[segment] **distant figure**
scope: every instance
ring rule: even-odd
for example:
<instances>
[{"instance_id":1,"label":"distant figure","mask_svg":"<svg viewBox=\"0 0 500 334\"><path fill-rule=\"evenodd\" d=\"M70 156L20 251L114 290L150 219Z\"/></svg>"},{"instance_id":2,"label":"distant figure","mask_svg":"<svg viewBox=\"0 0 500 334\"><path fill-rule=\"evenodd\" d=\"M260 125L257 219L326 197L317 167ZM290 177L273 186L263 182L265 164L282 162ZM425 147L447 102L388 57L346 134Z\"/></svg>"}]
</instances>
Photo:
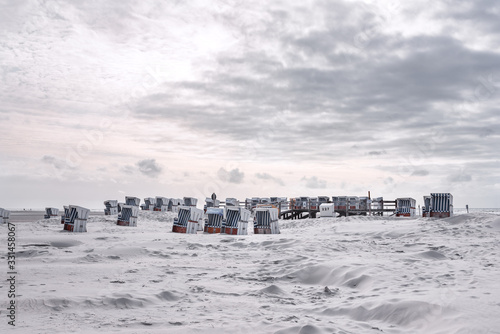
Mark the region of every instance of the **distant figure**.
<instances>
[{"instance_id":1,"label":"distant figure","mask_svg":"<svg viewBox=\"0 0 500 334\"><path fill-rule=\"evenodd\" d=\"M469 208L467 204L466 207L467 213L469 213Z\"/></svg>"},{"instance_id":2,"label":"distant figure","mask_svg":"<svg viewBox=\"0 0 500 334\"><path fill-rule=\"evenodd\" d=\"M216 195L214 192L211 196L211 198L214 202L216 199Z\"/></svg>"}]
</instances>

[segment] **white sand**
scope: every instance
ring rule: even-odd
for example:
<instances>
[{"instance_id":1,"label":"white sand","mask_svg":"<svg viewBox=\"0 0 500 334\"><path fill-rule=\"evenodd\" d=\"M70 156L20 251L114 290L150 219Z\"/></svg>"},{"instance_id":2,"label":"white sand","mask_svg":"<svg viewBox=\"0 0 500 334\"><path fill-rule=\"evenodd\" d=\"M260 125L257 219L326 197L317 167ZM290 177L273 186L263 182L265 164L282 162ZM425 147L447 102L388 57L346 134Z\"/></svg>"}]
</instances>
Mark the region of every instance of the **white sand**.
<instances>
[{"instance_id":1,"label":"white sand","mask_svg":"<svg viewBox=\"0 0 500 334\"><path fill-rule=\"evenodd\" d=\"M141 211L137 228L116 226L116 216L91 216L87 225L88 233L74 234L63 231L58 219L17 224L18 303L19 307L16 330L20 333L118 332L123 333L447 333L500 333L500 216L492 214L467 214L440 220L427 219L367 218L311 219L280 222L282 235L187 235L170 233L174 214ZM0 331L8 327L4 312L6 305L5 283L2 289L2 317ZM0 229L2 238L6 238L7 229L4 224ZM4 263L6 250L3 246L1 252Z\"/></svg>"}]
</instances>

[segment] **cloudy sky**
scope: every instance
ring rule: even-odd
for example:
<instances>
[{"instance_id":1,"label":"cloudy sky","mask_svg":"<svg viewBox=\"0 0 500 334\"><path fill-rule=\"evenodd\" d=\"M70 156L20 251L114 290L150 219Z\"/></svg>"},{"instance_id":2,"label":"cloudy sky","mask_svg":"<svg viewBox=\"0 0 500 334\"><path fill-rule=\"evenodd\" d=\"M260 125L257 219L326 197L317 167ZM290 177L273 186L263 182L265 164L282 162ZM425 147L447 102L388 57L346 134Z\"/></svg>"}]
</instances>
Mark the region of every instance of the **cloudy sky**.
<instances>
[{"instance_id":1,"label":"cloudy sky","mask_svg":"<svg viewBox=\"0 0 500 334\"><path fill-rule=\"evenodd\" d=\"M453 192L456 207L500 207L500 3L492 0L460 1L254 1L232 0L208 1L82 1L2 0L0 7L0 207L14 208L56 206L74 204L101 209L103 199L122 199L126 196L205 197L214 192L223 197L335 195L383 196L387 199L412 196L421 205L423 196L431 192Z\"/></svg>"}]
</instances>

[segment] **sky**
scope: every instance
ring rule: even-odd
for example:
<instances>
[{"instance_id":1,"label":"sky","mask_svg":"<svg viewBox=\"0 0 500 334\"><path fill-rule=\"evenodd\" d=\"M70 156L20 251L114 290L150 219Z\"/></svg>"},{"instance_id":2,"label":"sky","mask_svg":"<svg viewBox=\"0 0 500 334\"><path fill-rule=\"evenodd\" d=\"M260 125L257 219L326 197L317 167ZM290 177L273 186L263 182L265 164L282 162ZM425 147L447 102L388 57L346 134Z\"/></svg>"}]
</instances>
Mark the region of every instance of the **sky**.
<instances>
[{"instance_id":1,"label":"sky","mask_svg":"<svg viewBox=\"0 0 500 334\"><path fill-rule=\"evenodd\" d=\"M124 196L151 197L197 197L202 201L214 192L221 198L321 196L382 196L390 201L398 197L413 197L422 205L422 196L435 192L452 192L455 207L500 208L500 2L487 0L465 1L254 1L232 0L208 1L72 1L0 0L0 208L39 208L71 204L100 209L105 199L124 201Z\"/></svg>"}]
</instances>

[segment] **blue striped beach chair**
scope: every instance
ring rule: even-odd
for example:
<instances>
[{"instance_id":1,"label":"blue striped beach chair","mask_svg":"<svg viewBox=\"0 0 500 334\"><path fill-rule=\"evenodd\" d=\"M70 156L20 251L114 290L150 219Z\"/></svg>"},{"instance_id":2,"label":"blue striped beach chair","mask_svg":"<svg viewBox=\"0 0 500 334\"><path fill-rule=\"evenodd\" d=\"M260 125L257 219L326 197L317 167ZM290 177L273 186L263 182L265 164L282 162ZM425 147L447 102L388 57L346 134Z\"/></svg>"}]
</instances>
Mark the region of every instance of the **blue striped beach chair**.
<instances>
[{"instance_id":1,"label":"blue striped beach chair","mask_svg":"<svg viewBox=\"0 0 500 334\"><path fill-rule=\"evenodd\" d=\"M150 211L154 211L155 206L156 202L156 199L154 198L144 198L144 204L140 204L141 210Z\"/></svg>"},{"instance_id":2,"label":"blue striped beach chair","mask_svg":"<svg viewBox=\"0 0 500 334\"><path fill-rule=\"evenodd\" d=\"M169 198L157 196L155 200L154 211L160 211L165 212L163 211L168 211L170 200Z\"/></svg>"},{"instance_id":3,"label":"blue striped beach chair","mask_svg":"<svg viewBox=\"0 0 500 334\"><path fill-rule=\"evenodd\" d=\"M0 208L0 223L4 224L9 223L10 211L6 210L7 209Z\"/></svg>"},{"instance_id":4,"label":"blue striped beach chair","mask_svg":"<svg viewBox=\"0 0 500 334\"><path fill-rule=\"evenodd\" d=\"M224 217L224 209L220 208L207 208L206 215L207 213L207 218L205 221L204 232L212 234L213 233L221 233L223 219Z\"/></svg>"},{"instance_id":5,"label":"blue striped beach chair","mask_svg":"<svg viewBox=\"0 0 500 334\"><path fill-rule=\"evenodd\" d=\"M221 232L224 233L234 235L248 235L248 222L251 214L249 210L243 208L235 207L225 207L225 213L226 221Z\"/></svg>"},{"instance_id":6,"label":"blue striped beach chair","mask_svg":"<svg viewBox=\"0 0 500 334\"><path fill-rule=\"evenodd\" d=\"M106 200L108 201L104 201L105 208L104 210L104 214L107 215L114 215L118 214L118 201L116 200Z\"/></svg>"},{"instance_id":7,"label":"blue striped beach chair","mask_svg":"<svg viewBox=\"0 0 500 334\"><path fill-rule=\"evenodd\" d=\"M182 206L178 208L178 217L174 219L172 230L172 232L179 233L196 234L199 228L198 227L199 224L203 224L203 210L192 207Z\"/></svg>"},{"instance_id":8,"label":"blue striped beach chair","mask_svg":"<svg viewBox=\"0 0 500 334\"><path fill-rule=\"evenodd\" d=\"M136 227L137 225L137 218L139 209L138 206L128 205L123 205L121 211L122 212L118 215L117 224L117 225L124 226L131 226Z\"/></svg>"},{"instance_id":9,"label":"blue striped beach chair","mask_svg":"<svg viewBox=\"0 0 500 334\"><path fill-rule=\"evenodd\" d=\"M65 207L64 226L64 230L71 232L87 232L86 224L90 210L79 206L72 205Z\"/></svg>"},{"instance_id":10,"label":"blue striped beach chair","mask_svg":"<svg viewBox=\"0 0 500 334\"><path fill-rule=\"evenodd\" d=\"M57 217L58 215L59 209L55 208L53 208L47 207L49 208L45 208L46 214L44 216L45 219L48 219L53 217Z\"/></svg>"},{"instance_id":11,"label":"blue striped beach chair","mask_svg":"<svg viewBox=\"0 0 500 334\"><path fill-rule=\"evenodd\" d=\"M135 206L139 207L140 203L140 198L135 197L131 197L127 196L125 198L125 203L126 205Z\"/></svg>"},{"instance_id":12,"label":"blue striped beach chair","mask_svg":"<svg viewBox=\"0 0 500 334\"><path fill-rule=\"evenodd\" d=\"M415 205L416 207L416 200L412 198L397 198L396 201L396 217L414 217L416 212Z\"/></svg>"},{"instance_id":13,"label":"blue striped beach chair","mask_svg":"<svg viewBox=\"0 0 500 334\"><path fill-rule=\"evenodd\" d=\"M258 208L255 210L254 225L254 234L280 234L279 228L278 219L278 208Z\"/></svg>"},{"instance_id":14,"label":"blue striped beach chair","mask_svg":"<svg viewBox=\"0 0 500 334\"><path fill-rule=\"evenodd\" d=\"M451 193L431 193L430 217L441 218L449 217L453 216L453 197Z\"/></svg>"}]
</instances>

